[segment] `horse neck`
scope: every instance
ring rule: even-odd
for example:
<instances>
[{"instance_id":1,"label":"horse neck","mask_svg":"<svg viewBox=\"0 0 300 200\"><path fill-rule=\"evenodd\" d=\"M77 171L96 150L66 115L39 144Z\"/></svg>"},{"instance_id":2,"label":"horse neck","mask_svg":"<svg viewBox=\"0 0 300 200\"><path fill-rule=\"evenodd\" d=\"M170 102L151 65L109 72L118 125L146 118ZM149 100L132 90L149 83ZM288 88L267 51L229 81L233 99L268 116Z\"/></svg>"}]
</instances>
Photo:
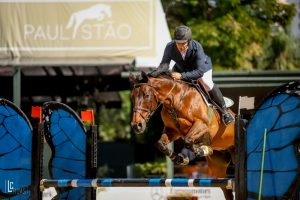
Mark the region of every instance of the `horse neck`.
<instances>
[{"instance_id":1,"label":"horse neck","mask_svg":"<svg viewBox=\"0 0 300 200\"><path fill-rule=\"evenodd\" d=\"M173 109L175 108L184 112L185 114L186 112L193 113L197 116L199 114L195 114L195 112L203 112L207 113L208 111L208 105L206 104L204 99L202 95L194 88L190 85L181 81L175 81L171 79L155 79L155 81L152 81L151 84L155 91L155 95L158 101L165 106L165 108L169 109ZM185 104L186 101L189 102L185 108L189 110L181 110L182 105ZM192 105L198 105L196 109L191 106ZM208 118L203 119L204 121L208 123ZM191 99L188 98L193 98Z\"/></svg>"},{"instance_id":2,"label":"horse neck","mask_svg":"<svg viewBox=\"0 0 300 200\"><path fill-rule=\"evenodd\" d=\"M166 99L171 95L174 94L174 91L177 83L173 80L165 78L152 78L151 77L150 82L156 93L157 94L155 94L158 100L158 101L162 102Z\"/></svg>"},{"instance_id":3,"label":"horse neck","mask_svg":"<svg viewBox=\"0 0 300 200\"><path fill-rule=\"evenodd\" d=\"M162 104L166 103L165 100L170 99L168 98L172 97L174 101L179 102L182 100L182 96L185 96L190 90L192 86L187 83L185 83L181 81L174 81L173 79L163 78L153 78L150 81L156 93L156 97ZM195 89L193 91L192 89L192 94L195 100L205 107L202 108L208 109L208 107L205 101L203 96Z\"/></svg>"}]
</instances>

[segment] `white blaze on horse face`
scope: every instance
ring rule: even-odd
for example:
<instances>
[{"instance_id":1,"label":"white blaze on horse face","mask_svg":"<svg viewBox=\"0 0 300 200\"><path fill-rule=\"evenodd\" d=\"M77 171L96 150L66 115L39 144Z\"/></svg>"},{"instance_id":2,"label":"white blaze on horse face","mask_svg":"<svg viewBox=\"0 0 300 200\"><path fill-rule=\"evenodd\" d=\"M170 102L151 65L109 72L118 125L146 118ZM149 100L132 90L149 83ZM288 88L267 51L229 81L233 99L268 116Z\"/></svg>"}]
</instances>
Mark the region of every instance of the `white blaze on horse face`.
<instances>
[{"instance_id":1,"label":"white blaze on horse face","mask_svg":"<svg viewBox=\"0 0 300 200\"><path fill-rule=\"evenodd\" d=\"M145 88L141 87L134 89L132 97L133 97L133 114L131 124L132 127L137 134L141 134L142 133L146 130L147 122L152 112L151 107L151 102L150 97Z\"/></svg>"},{"instance_id":2,"label":"white blaze on horse face","mask_svg":"<svg viewBox=\"0 0 300 200\"><path fill-rule=\"evenodd\" d=\"M142 116L140 112L136 111L134 111L133 114L132 119L131 126L137 135L138 134L142 134L146 129L146 121L142 118L140 117Z\"/></svg>"},{"instance_id":3,"label":"white blaze on horse face","mask_svg":"<svg viewBox=\"0 0 300 200\"><path fill-rule=\"evenodd\" d=\"M77 34L78 29L85 20L97 19L95 20L100 21L101 21L106 17L112 18L111 6L102 4L98 4L83 10L81 10L72 14L66 28L69 29L74 26L72 38L75 39Z\"/></svg>"}]
</instances>

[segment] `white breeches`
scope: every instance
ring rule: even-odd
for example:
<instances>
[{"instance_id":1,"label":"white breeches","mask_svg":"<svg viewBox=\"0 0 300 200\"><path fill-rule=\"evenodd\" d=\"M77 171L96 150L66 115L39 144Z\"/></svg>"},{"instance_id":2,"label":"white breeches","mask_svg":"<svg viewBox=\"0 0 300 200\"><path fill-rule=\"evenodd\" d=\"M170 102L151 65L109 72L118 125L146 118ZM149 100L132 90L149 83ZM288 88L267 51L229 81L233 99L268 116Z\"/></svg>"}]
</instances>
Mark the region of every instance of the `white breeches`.
<instances>
[{"instance_id":1,"label":"white breeches","mask_svg":"<svg viewBox=\"0 0 300 200\"><path fill-rule=\"evenodd\" d=\"M207 91L209 91L213 89L214 85L212 78L212 70L208 70L210 71L205 72L202 77L202 78L199 79L199 80L203 86L204 86Z\"/></svg>"}]
</instances>

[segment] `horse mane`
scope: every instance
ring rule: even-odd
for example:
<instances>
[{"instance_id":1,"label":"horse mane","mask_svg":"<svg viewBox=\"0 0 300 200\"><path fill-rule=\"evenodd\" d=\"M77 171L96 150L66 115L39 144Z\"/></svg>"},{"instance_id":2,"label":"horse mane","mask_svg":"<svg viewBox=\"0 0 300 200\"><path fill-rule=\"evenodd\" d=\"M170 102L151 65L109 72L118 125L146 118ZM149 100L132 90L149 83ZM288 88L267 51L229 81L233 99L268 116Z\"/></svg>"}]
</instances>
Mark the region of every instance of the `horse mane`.
<instances>
[{"instance_id":1,"label":"horse mane","mask_svg":"<svg viewBox=\"0 0 300 200\"><path fill-rule=\"evenodd\" d=\"M167 64L164 64L160 65L155 69L147 74L147 76L156 78L162 76L166 78L172 79L171 75L171 71L169 69L169 65Z\"/></svg>"},{"instance_id":2,"label":"horse mane","mask_svg":"<svg viewBox=\"0 0 300 200\"><path fill-rule=\"evenodd\" d=\"M150 72L146 73L142 71L141 75L137 76L134 80L134 84L148 83L148 77L152 77L155 78L161 77L173 80L172 76L171 75L171 71L169 70L169 66L166 64L165 64L158 66L158 67Z\"/></svg>"}]
</instances>

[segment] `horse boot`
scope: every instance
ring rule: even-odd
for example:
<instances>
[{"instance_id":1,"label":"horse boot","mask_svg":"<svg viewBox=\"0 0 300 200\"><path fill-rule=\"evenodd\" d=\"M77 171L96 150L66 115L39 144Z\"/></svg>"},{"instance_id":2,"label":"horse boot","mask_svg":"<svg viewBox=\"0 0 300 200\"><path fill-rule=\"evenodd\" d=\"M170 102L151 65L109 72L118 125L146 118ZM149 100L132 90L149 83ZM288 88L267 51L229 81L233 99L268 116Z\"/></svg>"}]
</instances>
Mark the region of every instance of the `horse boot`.
<instances>
[{"instance_id":1,"label":"horse boot","mask_svg":"<svg viewBox=\"0 0 300 200\"><path fill-rule=\"evenodd\" d=\"M209 133L207 133L203 135L202 141L202 145L199 147L202 149L204 156L209 156L213 154L213 150L211 146L211 138Z\"/></svg>"},{"instance_id":2,"label":"horse boot","mask_svg":"<svg viewBox=\"0 0 300 200\"><path fill-rule=\"evenodd\" d=\"M232 122L236 121L235 120L233 116L228 110L225 103L223 96L219 88L215 85L214 85L213 89L209 91L209 94L211 98L219 107L220 112L222 113L222 120L223 122L226 126Z\"/></svg>"},{"instance_id":3,"label":"horse boot","mask_svg":"<svg viewBox=\"0 0 300 200\"><path fill-rule=\"evenodd\" d=\"M201 140L201 143L198 149L198 153L197 151L198 157L204 157L209 156L213 154L213 149L211 147L211 139L209 133L205 133L207 134L204 134Z\"/></svg>"},{"instance_id":4,"label":"horse boot","mask_svg":"<svg viewBox=\"0 0 300 200\"><path fill-rule=\"evenodd\" d=\"M201 145L198 149L196 153L195 153L197 157L204 157L209 156L213 154L213 149L209 146L205 145Z\"/></svg>"},{"instance_id":5,"label":"horse boot","mask_svg":"<svg viewBox=\"0 0 300 200\"><path fill-rule=\"evenodd\" d=\"M213 154L213 149L211 147L211 139L209 134L207 133L203 135L199 141L194 144L186 142L185 144L187 148L191 149L194 153L196 157L204 157L209 156Z\"/></svg>"}]
</instances>

